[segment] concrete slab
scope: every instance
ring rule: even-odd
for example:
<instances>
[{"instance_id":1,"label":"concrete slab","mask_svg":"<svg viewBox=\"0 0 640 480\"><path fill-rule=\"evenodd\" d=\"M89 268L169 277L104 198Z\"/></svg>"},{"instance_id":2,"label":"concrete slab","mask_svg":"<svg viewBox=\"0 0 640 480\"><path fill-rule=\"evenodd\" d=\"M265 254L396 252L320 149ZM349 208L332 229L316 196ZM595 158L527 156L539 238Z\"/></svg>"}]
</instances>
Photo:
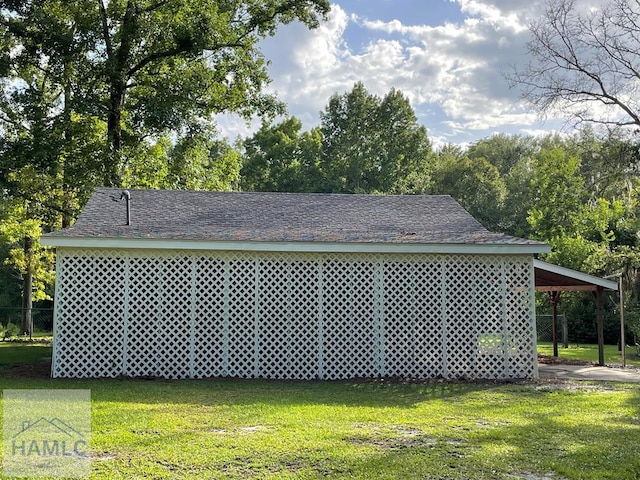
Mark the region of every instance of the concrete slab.
<instances>
[{"instance_id":1,"label":"concrete slab","mask_svg":"<svg viewBox=\"0 0 640 480\"><path fill-rule=\"evenodd\" d=\"M563 379L586 380L612 381L619 382L640 383L640 370L633 368L601 367L603 366L583 365L547 364L538 364L539 374L540 378L558 378Z\"/></svg>"}]
</instances>

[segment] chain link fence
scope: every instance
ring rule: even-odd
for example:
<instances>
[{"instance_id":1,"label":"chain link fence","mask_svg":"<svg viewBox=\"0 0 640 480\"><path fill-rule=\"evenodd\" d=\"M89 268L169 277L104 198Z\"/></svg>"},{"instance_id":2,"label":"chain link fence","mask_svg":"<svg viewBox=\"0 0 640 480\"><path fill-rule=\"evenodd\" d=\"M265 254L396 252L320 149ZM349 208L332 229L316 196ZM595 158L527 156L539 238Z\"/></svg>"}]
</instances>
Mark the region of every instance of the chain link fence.
<instances>
[{"instance_id":1,"label":"chain link fence","mask_svg":"<svg viewBox=\"0 0 640 480\"><path fill-rule=\"evenodd\" d=\"M546 314L536 315L537 340L544 342L551 342L553 338L552 335L553 330L552 325L552 315ZM568 348L568 324L566 314L562 313L557 315L556 330L556 337L558 342L562 342L564 348Z\"/></svg>"},{"instance_id":2,"label":"chain link fence","mask_svg":"<svg viewBox=\"0 0 640 480\"><path fill-rule=\"evenodd\" d=\"M45 332L51 332L53 328L53 308L33 308L32 311L33 327L34 331ZM5 326L10 322L20 327L22 316L22 308L18 307L0 307L0 324Z\"/></svg>"}]
</instances>

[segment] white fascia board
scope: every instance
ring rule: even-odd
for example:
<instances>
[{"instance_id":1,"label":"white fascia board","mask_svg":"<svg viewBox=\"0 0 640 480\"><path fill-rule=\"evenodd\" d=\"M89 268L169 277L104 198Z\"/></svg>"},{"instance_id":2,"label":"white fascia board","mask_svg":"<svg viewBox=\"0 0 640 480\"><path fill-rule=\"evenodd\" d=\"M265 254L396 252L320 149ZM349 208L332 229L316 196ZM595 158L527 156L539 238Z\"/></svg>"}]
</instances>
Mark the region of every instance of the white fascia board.
<instances>
[{"instance_id":1,"label":"white fascia board","mask_svg":"<svg viewBox=\"0 0 640 480\"><path fill-rule=\"evenodd\" d=\"M387 243L313 242L263 242L241 241L210 241L155 239L137 238L97 238L49 237L41 237L41 244L45 246L67 248L135 249L194 250L244 251L297 252L340 253L440 253L447 254L451 253L464 254L530 254L545 253L550 251L550 247L545 244L435 244Z\"/></svg>"},{"instance_id":2,"label":"white fascia board","mask_svg":"<svg viewBox=\"0 0 640 480\"><path fill-rule=\"evenodd\" d=\"M610 280L588 274L564 267L534 259L534 268L539 269L585 282L611 290L618 290L618 283Z\"/></svg>"}]
</instances>

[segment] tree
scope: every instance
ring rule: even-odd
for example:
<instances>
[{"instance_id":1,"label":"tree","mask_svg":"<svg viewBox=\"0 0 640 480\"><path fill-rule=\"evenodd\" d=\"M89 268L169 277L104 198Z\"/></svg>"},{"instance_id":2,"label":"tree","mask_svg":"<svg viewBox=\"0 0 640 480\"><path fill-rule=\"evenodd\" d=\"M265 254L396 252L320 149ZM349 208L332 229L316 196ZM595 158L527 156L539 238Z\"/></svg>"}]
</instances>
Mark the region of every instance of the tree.
<instances>
[{"instance_id":1,"label":"tree","mask_svg":"<svg viewBox=\"0 0 640 480\"><path fill-rule=\"evenodd\" d=\"M639 147L636 139L617 130L607 132L607 136L600 136L595 134L592 128L587 127L581 130L567 141L581 159L580 173L585 182L585 187L590 194L592 202L599 198L605 198L610 200L623 199L629 202L637 183L640 166L640 160Z\"/></svg>"},{"instance_id":2,"label":"tree","mask_svg":"<svg viewBox=\"0 0 640 480\"><path fill-rule=\"evenodd\" d=\"M0 72L4 80L3 122L29 132L29 126L23 118L22 91L27 90L48 96L49 101L41 106L40 115L48 119L61 118L65 137L71 134L69 122L75 115L95 118L105 125L103 160L100 172L104 184L119 185L130 153L142 140L168 132L179 134L192 125L208 120L213 113L232 110L243 114L279 112L282 107L273 96L263 94L263 88L268 80L265 60L257 46L259 39L274 33L278 24L298 20L313 28L329 9L328 0L232 0L226 1L205 0L5 0L0 9Z\"/></svg>"},{"instance_id":3,"label":"tree","mask_svg":"<svg viewBox=\"0 0 640 480\"><path fill-rule=\"evenodd\" d=\"M350 193L415 193L427 183L428 167L433 155L425 127L418 125L414 111L407 99L399 92L393 89L382 99L369 93L362 83L356 83L352 90L342 95L333 95L321 116L321 130L323 138L321 165L325 179L324 191Z\"/></svg>"},{"instance_id":4,"label":"tree","mask_svg":"<svg viewBox=\"0 0 640 480\"><path fill-rule=\"evenodd\" d=\"M513 86L521 86L525 98L540 112L560 111L571 116L579 122L590 122L603 125L626 126L640 126L640 5L637 1L613 0L596 10L581 12L579 3L574 0L548 0L544 16L530 25L531 39L527 45L527 53L532 60L508 76Z\"/></svg>"},{"instance_id":5,"label":"tree","mask_svg":"<svg viewBox=\"0 0 640 480\"><path fill-rule=\"evenodd\" d=\"M1 204L0 217L0 239L10 247L5 263L20 275L22 287L22 308L21 333L31 335L33 330L32 317L32 302L50 298L46 290L47 285L51 283L54 277L53 264L53 252L42 248L39 243L42 227L40 222L32 218L33 216L29 210L34 206L29 202L22 200L6 200Z\"/></svg>"},{"instance_id":6,"label":"tree","mask_svg":"<svg viewBox=\"0 0 640 480\"><path fill-rule=\"evenodd\" d=\"M531 205L528 218L534 233L540 240L549 240L556 237L575 234L575 219L577 214L586 201L583 178L579 175L580 162L578 158L567 154L565 150L558 148L552 149L543 149L536 157L533 164L533 172L531 184Z\"/></svg>"},{"instance_id":7,"label":"tree","mask_svg":"<svg viewBox=\"0 0 640 480\"><path fill-rule=\"evenodd\" d=\"M241 163L240 153L225 141L214 139L214 134L203 131L184 137L173 143L166 137L161 138L155 144L141 144L136 155L131 157L123 174L122 186L128 188L177 189L227 191L236 190L239 182Z\"/></svg>"},{"instance_id":8,"label":"tree","mask_svg":"<svg viewBox=\"0 0 640 480\"><path fill-rule=\"evenodd\" d=\"M380 151L379 176L382 181L380 191L390 193L424 193L428 190L430 173L434 159L431 143L428 138L426 128L418 123L415 112L407 98L399 90L391 89L383 98L378 110L377 123L380 129Z\"/></svg>"},{"instance_id":9,"label":"tree","mask_svg":"<svg viewBox=\"0 0 640 480\"><path fill-rule=\"evenodd\" d=\"M183 138L171 149L169 163L169 174L164 188L198 190L229 191L238 189L242 159L240 152L225 140L214 140L213 137L202 132L195 135Z\"/></svg>"},{"instance_id":10,"label":"tree","mask_svg":"<svg viewBox=\"0 0 640 480\"><path fill-rule=\"evenodd\" d=\"M488 138L482 139L469 147L467 154L470 159L483 158L495 166L503 177L507 176L514 167L525 159L530 159L539 149L539 145L535 138L531 136L525 136L501 134L497 134Z\"/></svg>"},{"instance_id":11,"label":"tree","mask_svg":"<svg viewBox=\"0 0 640 480\"><path fill-rule=\"evenodd\" d=\"M243 190L254 191L300 192L319 191L322 187L320 179L319 161L322 142L322 135L317 127L308 132L301 132L302 124L296 117L291 117L276 125L263 124L259 131L244 141L244 163L241 173Z\"/></svg>"},{"instance_id":12,"label":"tree","mask_svg":"<svg viewBox=\"0 0 640 480\"><path fill-rule=\"evenodd\" d=\"M482 157L471 159L458 148L449 146L441 150L432 173L432 183L431 194L448 194L457 200L463 207L489 230L498 230L506 193L505 186L497 168Z\"/></svg>"}]
</instances>

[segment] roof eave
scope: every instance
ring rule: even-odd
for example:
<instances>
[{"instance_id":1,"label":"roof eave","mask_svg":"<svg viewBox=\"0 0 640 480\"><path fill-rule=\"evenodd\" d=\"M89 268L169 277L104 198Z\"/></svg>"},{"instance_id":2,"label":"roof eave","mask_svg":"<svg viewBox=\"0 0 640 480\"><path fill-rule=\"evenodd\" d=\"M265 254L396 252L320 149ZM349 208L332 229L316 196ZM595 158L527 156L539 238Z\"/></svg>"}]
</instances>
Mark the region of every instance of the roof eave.
<instances>
[{"instance_id":1,"label":"roof eave","mask_svg":"<svg viewBox=\"0 0 640 480\"><path fill-rule=\"evenodd\" d=\"M557 265L552 264L539 260L534 260L534 268L560 276L575 280L571 285L536 285L536 290L541 291L546 291L585 290L585 291L598 289L598 287L610 290L618 290L618 283L613 281L581 272Z\"/></svg>"},{"instance_id":2,"label":"roof eave","mask_svg":"<svg viewBox=\"0 0 640 480\"><path fill-rule=\"evenodd\" d=\"M530 254L547 253L551 251L549 245L540 243L477 243L387 243L365 242L288 242L205 240L184 240L149 238L68 237L58 236L42 236L41 245L62 248L141 249L180 250L256 251L335 253L442 253L477 254Z\"/></svg>"}]
</instances>

